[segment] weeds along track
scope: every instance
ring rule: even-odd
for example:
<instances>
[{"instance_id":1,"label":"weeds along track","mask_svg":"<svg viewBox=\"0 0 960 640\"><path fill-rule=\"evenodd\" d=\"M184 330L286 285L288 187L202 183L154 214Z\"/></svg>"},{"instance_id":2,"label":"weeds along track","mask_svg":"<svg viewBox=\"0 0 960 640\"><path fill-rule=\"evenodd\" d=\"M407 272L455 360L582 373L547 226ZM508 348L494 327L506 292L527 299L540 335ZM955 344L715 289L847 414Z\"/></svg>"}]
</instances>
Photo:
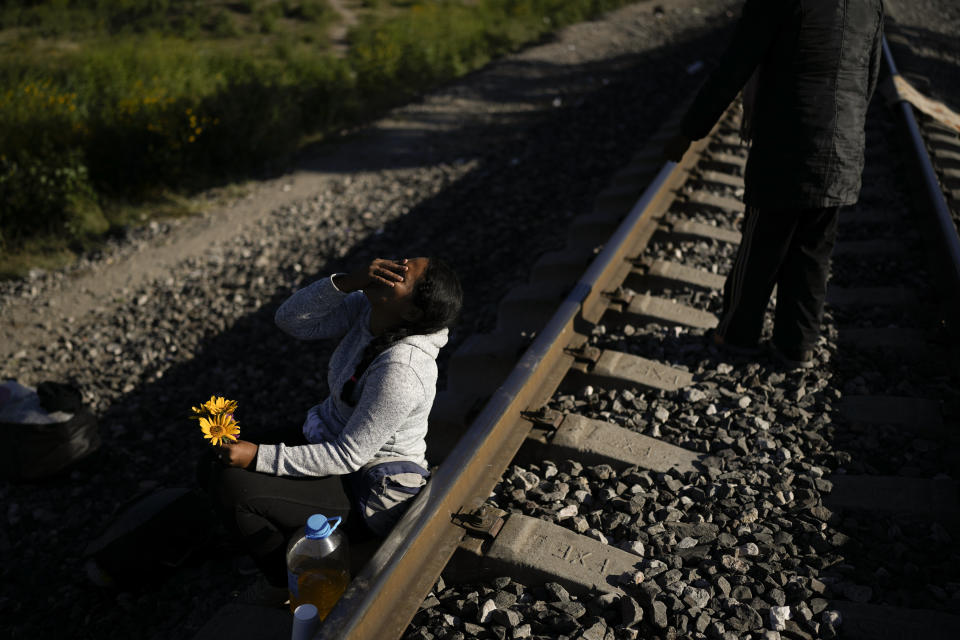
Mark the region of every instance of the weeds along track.
<instances>
[{"instance_id":1,"label":"weeds along track","mask_svg":"<svg viewBox=\"0 0 960 640\"><path fill-rule=\"evenodd\" d=\"M957 239L954 227L935 222L932 205L907 187L916 160L899 145L901 106L874 103L867 123L867 159L861 203L842 212L823 333L813 370L787 371L768 356L736 357L707 348L702 334L717 323L723 283L739 244L746 148L739 143L737 110L729 111L707 139L696 143L680 165L659 166L659 148L678 123L670 122L598 198L593 214L573 220L566 249L542 256L529 279L502 299L496 332L470 338L451 359L448 388L438 399L431 425L431 455L445 459L408 514L360 572L319 633L322 638L789 638L952 638L960 625L960 553L955 543L960 513L955 477L960 399L957 369L949 353L957 345L951 301L957 296L948 256Z\"/></svg>"}]
</instances>

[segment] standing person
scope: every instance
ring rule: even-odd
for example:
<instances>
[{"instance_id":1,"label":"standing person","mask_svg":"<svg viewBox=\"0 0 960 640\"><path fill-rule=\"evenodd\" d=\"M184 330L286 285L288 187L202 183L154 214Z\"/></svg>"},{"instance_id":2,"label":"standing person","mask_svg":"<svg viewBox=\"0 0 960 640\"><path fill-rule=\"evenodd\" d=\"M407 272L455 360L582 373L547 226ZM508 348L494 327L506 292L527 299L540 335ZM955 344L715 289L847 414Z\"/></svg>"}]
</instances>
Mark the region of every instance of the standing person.
<instances>
[{"instance_id":1,"label":"standing person","mask_svg":"<svg viewBox=\"0 0 960 640\"><path fill-rule=\"evenodd\" d=\"M792 367L813 367L839 210L858 201L863 166L866 110L876 85L881 55L883 12L881 0L746 0L732 41L684 117L680 134L665 144L664 156L678 162L692 141L705 137L744 84L744 137L752 140L745 175L743 238L724 288L723 312L717 329L710 334L712 344L754 351L760 338L764 313L774 285L778 288L772 343L779 357Z\"/></svg>"},{"instance_id":2,"label":"standing person","mask_svg":"<svg viewBox=\"0 0 960 640\"><path fill-rule=\"evenodd\" d=\"M438 372L435 360L462 305L462 291L458 278L446 263L436 258L415 258L396 261L377 259L355 272L326 277L294 293L277 311L275 321L282 330L301 340L341 338L328 364L328 398L308 411L301 433L278 433L259 444L242 440L215 448L199 466L200 481L216 501L225 526L241 540L262 574L242 598L246 602L264 605L283 604L287 597L285 553L289 536L314 513L342 517L348 533L386 535L429 477L425 456L427 421L435 397Z\"/></svg>"}]
</instances>

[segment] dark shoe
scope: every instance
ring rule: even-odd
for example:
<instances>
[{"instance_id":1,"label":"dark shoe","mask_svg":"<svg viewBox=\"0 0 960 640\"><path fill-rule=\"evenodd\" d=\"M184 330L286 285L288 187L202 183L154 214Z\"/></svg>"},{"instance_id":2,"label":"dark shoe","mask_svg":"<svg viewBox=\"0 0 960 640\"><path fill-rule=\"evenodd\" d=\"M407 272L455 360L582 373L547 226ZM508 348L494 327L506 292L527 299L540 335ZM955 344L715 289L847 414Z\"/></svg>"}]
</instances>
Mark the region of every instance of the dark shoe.
<instances>
[{"instance_id":1,"label":"dark shoe","mask_svg":"<svg viewBox=\"0 0 960 640\"><path fill-rule=\"evenodd\" d=\"M783 349L772 343L771 344L775 358L786 368L790 370L804 370L813 368L816 364L814 356L814 351L811 349Z\"/></svg>"},{"instance_id":2,"label":"dark shoe","mask_svg":"<svg viewBox=\"0 0 960 640\"><path fill-rule=\"evenodd\" d=\"M742 356L754 356L760 353L760 347L756 345L751 346L747 345L741 345L730 342L723 337L715 329L711 329L706 332L705 337L708 345L720 351Z\"/></svg>"},{"instance_id":3,"label":"dark shoe","mask_svg":"<svg viewBox=\"0 0 960 640\"><path fill-rule=\"evenodd\" d=\"M243 576L248 576L255 575L260 571L252 557L247 554L234 556L234 568L237 573Z\"/></svg>"}]
</instances>

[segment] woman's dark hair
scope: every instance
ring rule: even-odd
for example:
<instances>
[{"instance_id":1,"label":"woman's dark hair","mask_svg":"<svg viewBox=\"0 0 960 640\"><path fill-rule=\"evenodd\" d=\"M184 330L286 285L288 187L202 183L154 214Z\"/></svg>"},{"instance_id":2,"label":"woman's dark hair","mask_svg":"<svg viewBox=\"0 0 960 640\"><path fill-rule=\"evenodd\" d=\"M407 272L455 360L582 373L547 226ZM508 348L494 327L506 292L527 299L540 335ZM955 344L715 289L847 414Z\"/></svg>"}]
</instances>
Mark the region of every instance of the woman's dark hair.
<instances>
[{"instance_id":1,"label":"woman's dark hair","mask_svg":"<svg viewBox=\"0 0 960 640\"><path fill-rule=\"evenodd\" d=\"M431 257L424 272L417 281L411 295L413 306L421 312L418 319L395 327L374 338L367 346L353 375L342 388L341 398L352 406L351 396L357 382L376 357L394 344L411 335L425 335L437 332L454 324L461 310L463 296L460 281L450 265L440 258Z\"/></svg>"}]
</instances>

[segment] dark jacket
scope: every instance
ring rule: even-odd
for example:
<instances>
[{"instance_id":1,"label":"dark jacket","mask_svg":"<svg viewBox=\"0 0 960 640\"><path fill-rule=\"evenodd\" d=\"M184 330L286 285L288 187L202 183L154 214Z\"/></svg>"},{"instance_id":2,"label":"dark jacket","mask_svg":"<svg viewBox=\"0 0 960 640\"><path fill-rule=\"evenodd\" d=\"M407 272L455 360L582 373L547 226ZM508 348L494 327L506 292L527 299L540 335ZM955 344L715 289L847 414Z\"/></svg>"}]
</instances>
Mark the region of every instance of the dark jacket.
<instances>
[{"instance_id":1,"label":"dark jacket","mask_svg":"<svg viewBox=\"0 0 960 640\"><path fill-rule=\"evenodd\" d=\"M745 203L758 208L803 208L855 204L860 192L864 144L864 125L867 106L875 88L881 56L883 10L881 0L746 0L731 44L693 102L681 125L683 134L694 140L704 137L760 64L752 133L752 142L745 178L746 186Z\"/></svg>"}]
</instances>

